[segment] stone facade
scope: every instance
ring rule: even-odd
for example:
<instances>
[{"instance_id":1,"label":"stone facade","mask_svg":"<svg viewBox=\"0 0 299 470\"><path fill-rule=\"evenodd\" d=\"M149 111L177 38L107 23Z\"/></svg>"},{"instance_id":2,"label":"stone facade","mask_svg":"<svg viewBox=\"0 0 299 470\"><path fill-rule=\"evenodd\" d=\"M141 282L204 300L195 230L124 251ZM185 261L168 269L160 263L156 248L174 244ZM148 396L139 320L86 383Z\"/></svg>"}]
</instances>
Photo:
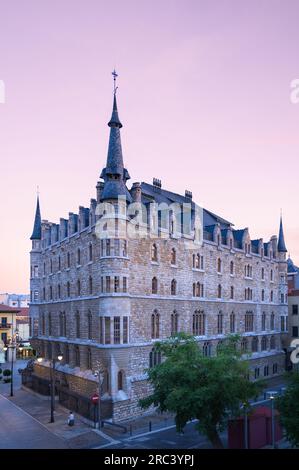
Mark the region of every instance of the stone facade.
<instances>
[{"instance_id":1,"label":"stone facade","mask_svg":"<svg viewBox=\"0 0 299 470\"><path fill-rule=\"evenodd\" d=\"M287 303L287 267L285 250L279 250L280 241L274 236L267 244L261 240L251 240L248 229L235 230L232 224L204 209L202 215L203 241L199 244L194 244L195 228L192 217L187 234L169 224L164 227L158 222L158 238L149 237L148 223L136 227L136 236L118 237L121 222L127 229L132 219L116 199L116 194L124 198L126 208L129 203L142 204L147 208L150 203L189 203L193 215L194 205L190 191L183 196L163 190L160 180L154 180L153 185L134 183L129 192L126 186L128 172L123 167L119 131L121 127L115 99L110 124L111 130L107 164L101 175L104 181L97 184L96 199L91 199L89 208L80 207L78 215L70 213L68 219L60 219L59 225L41 220L37 213L32 239L31 264L31 301L30 308L32 344L45 361L35 367L35 374L47 378L51 359L63 353L63 361L56 366L60 380L65 375L70 391L89 397L97 390L98 382L93 371L100 371L102 376L101 394L103 401L111 403L111 418L117 421L141 414L138 401L150 392L145 370L161 360L154 348L156 340L164 339L179 330L196 335L204 354L216 354L218 344L229 332L243 335L242 347L244 352L253 352L249 357L253 378L273 376L284 372L288 308ZM111 203L117 210L118 224L115 237L102 237L108 215L98 210L98 205ZM143 228L147 237L138 237L137 232Z\"/></svg>"}]
</instances>

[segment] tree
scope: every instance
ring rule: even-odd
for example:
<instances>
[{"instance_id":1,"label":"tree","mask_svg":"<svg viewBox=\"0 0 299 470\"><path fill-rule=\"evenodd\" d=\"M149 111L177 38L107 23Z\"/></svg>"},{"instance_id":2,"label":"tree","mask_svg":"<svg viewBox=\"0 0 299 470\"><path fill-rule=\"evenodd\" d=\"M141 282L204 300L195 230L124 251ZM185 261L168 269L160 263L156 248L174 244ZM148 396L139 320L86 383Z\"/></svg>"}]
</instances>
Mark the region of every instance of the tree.
<instances>
[{"instance_id":1,"label":"tree","mask_svg":"<svg viewBox=\"0 0 299 470\"><path fill-rule=\"evenodd\" d=\"M294 447L299 447L299 409L298 405L299 399L299 374L296 370L290 374L288 378L289 382L288 386L284 395L278 398L277 402L277 406L280 413L280 418L282 425L286 431L286 437Z\"/></svg>"},{"instance_id":2,"label":"tree","mask_svg":"<svg viewBox=\"0 0 299 470\"><path fill-rule=\"evenodd\" d=\"M248 361L242 360L238 345L240 338L236 335L228 336L221 346L217 349L217 356L207 357L203 355L195 338L184 333L180 333L162 343L157 343L157 348L161 353L164 359L162 363L148 370L149 380L153 387L153 393L147 398L140 400L140 406L145 409L152 405L156 406L161 412L168 411L175 413L175 420L177 431L181 432L188 421L194 419L198 419L197 430L207 436L214 448L223 448L219 434L225 427L228 417L234 417L240 415L240 405L258 394L259 385L249 380L249 370Z\"/></svg>"}]
</instances>

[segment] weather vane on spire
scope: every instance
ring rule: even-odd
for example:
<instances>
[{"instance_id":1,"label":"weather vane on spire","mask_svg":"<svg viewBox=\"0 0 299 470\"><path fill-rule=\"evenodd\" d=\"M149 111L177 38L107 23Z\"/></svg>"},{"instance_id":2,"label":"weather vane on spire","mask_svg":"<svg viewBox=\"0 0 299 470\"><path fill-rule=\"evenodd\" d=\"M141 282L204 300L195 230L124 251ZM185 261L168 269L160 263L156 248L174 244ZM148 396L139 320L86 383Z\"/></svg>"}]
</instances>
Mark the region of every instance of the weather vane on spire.
<instances>
[{"instance_id":1,"label":"weather vane on spire","mask_svg":"<svg viewBox=\"0 0 299 470\"><path fill-rule=\"evenodd\" d=\"M118 75L115 70L115 68L113 72L112 72L114 83L114 93L115 95L118 87L116 87L116 79L118 76Z\"/></svg>"}]
</instances>

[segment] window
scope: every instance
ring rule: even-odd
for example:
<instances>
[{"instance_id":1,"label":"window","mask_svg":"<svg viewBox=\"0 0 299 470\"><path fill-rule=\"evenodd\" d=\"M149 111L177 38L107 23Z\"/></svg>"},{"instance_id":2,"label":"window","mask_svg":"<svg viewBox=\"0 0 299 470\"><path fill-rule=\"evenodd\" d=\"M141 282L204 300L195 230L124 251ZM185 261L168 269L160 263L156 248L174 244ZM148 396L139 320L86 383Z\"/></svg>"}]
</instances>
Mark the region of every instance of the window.
<instances>
[{"instance_id":1,"label":"window","mask_svg":"<svg viewBox=\"0 0 299 470\"><path fill-rule=\"evenodd\" d=\"M51 313L49 313L48 318L48 335L51 336L52 334L52 318Z\"/></svg>"},{"instance_id":2,"label":"window","mask_svg":"<svg viewBox=\"0 0 299 470\"><path fill-rule=\"evenodd\" d=\"M92 349L88 348L87 353L87 369L92 370L92 355L91 350Z\"/></svg>"},{"instance_id":3,"label":"window","mask_svg":"<svg viewBox=\"0 0 299 470\"><path fill-rule=\"evenodd\" d=\"M60 319L60 336L65 337L66 335L66 319L65 314L64 312L60 312L59 321Z\"/></svg>"},{"instance_id":4,"label":"window","mask_svg":"<svg viewBox=\"0 0 299 470\"><path fill-rule=\"evenodd\" d=\"M89 262L91 262L93 258L93 249L92 244L89 244Z\"/></svg>"},{"instance_id":5,"label":"window","mask_svg":"<svg viewBox=\"0 0 299 470\"><path fill-rule=\"evenodd\" d=\"M233 275L234 273L234 263L232 260L230 263L230 274Z\"/></svg>"},{"instance_id":6,"label":"window","mask_svg":"<svg viewBox=\"0 0 299 470\"><path fill-rule=\"evenodd\" d=\"M258 379L260 374L260 369L259 368L255 368L255 372L254 376L255 374L255 379Z\"/></svg>"},{"instance_id":7,"label":"window","mask_svg":"<svg viewBox=\"0 0 299 470\"><path fill-rule=\"evenodd\" d=\"M219 334L223 334L223 316L222 312L219 312L217 319L217 333Z\"/></svg>"},{"instance_id":8,"label":"window","mask_svg":"<svg viewBox=\"0 0 299 470\"><path fill-rule=\"evenodd\" d=\"M114 239L114 254L115 256L119 256L120 252L120 240L118 239Z\"/></svg>"},{"instance_id":9,"label":"window","mask_svg":"<svg viewBox=\"0 0 299 470\"><path fill-rule=\"evenodd\" d=\"M171 295L176 295L177 287L177 282L174 278L171 282Z\"/></svg>"},{"instance_id":10,"label":"window","mask_svg":"<svg viewBox=\"0 0 299 470\"><path fill-rule=\"evenodd\" d=\"M230 298L233 299L234 299L234 288L235 287L231 286L230 291Z\"/></svg>"},{"instance_id":11,"label":"window","mask_svg":"<svg viewBox=\"0 0 299 470\"><path fill-rule=\"evenodd\" d=\"M80 315L79 311L77 311L75 316L76 332L76 338L80 338Z\"/></svg>"},{"instance_id":12,"label":"window","mask_svg":"<svg viewBox=\"0 0 299 470\"><path fill-rule=\"evenodd\" d=\"M264 367L264 376L268 376L269 374L269 366L267 365L265 366Z\"/></svg>"},{"instance_id":13,"label":"window","mask_svg":"<svg viewBox=\"0 0 299 470\"><path fill-rule=\"evenodd\" d=\"M276 343L275 336L272 335L270 338L270 349L272 350L276 349Z\"/></svg>"},{"instance_id":14,"label":"window","mask_svg":"<svg viewBox=\"0 0 299 470\"><path fill-rule=\"evenodd\" d=\"M123 344L127 344L128 342L128 317L126 316L124 317L123 318Z\"/></svg>"},{"instance_id":15,"label":"window","mask_svg":"<svg viewBox=\"0 0 299 470\"><path fill-rule=\"evenodd\" d=\"M203 355L207 357L210 356L211 356L212 348L212 346L210 342L204 342L202 350Z\"/></svg>"},{"instance_id":16,"label":"window","mask_svg":"<svg viewBox=\"0 0 299 470\"><path fill-rule=\"evenodd\" d=\"M38 266L35 265L34 268L33 273L34 271L34 277L37 278L38 276Z\"/></svg>"},{"instance_id":17,"label":"window","mask_svg":"<svg viewBox=\"0 0 299 470\"><path fill-rule=\"evenodd\" d=\"M270 275L270 280L273 281L273 271L271 268Z\"/></svg>"},{"instance_id":18,"label":"window","mask_svg":"<svg viewBox=\"0 0 299 470\"><path fill-rule=\"evenodd\" d=\"M110 256L111 250L111 244L110 239L107 239L106 242L106 256Z\"/></svg>"},{"instance_id":19,"label":"window","mask_svg":"<svg viewBox=\"0 0 299 470\"><path fill-rule=\"evenodd\" d=\"M241 341L241 352L244 353L248 350L248 342L247 338L245 338L243 337Z\"/></svg>"},{"instance_id":20,"label":"window","mask_svg":"<svg viewBox=\"0 0 299 470\"><path fill-rule=\"evenodd\" d=\"M157 262L158 260L158 256L157 245L154 243L152 246L151 255L151 259L153 262Z\"/></svg>"},{"instance_id":21,"label":"window","mask_svg":"<svg viewBox=\"0 0 299 470\"><path fill-rule=\"evenodd\" d=\"M151 317L151 335L152 339L156 339L159 338L160 332L160 316L156 309Z\"/></svg>"},{"instance_id":22,"label":"window","mask_svg":"<svg viewBox=\"0 0 299 470\"><path fill-rule=\"evenodd\" d=\"M106 276L106 293L110 293L110 283L111 285L110 280L110 276Z\"/></svg>"},{"instance_id":23,"label":"window","mask_svg":"<svg viewBox=\"0 0 299 470\"><path fill-rule=\"evenodd\" d=\"M87 321L88 325L87 332L88 339L92 339L92 315L90 311L89 310L87 317Z\"/></svg>"},{"instance_id":24,"label":"window","mask_svg":"<svg viewBox=\"0 0 299 470\"><path fill-rule=\"evenodd\" d=\"M149 355L149 367L151 368L157 365L161 364L161 352L159 351L155 348L153 348Z\"/></svg>"},{"instance_id":25,"label":"window","mask_svg":"<svg viewBox=\"0 0 299 470\"><path fill-rule=\"evenodd\" d=\"M49 296L50 300L53 300L53 289L51 285L49 291Z\"/></svg>"},{"instance_id":26,"label":"window","mask_svg":"<svg viewBox=\"0 0 299 470\"><path fill-rule=\"evenodd\" d=\"M284 295L282 292L281 297L281 303L284 303Z\"/></svg>"},{"instance_id":27,"label":"window","mask_svg":"<svg viewBox=\"0 0 299 470\"><path fill-rule=\"evenodd\" d=\"M270 296L270 301L273 302L274 297L273 292L274 291L271 291Z\"/></svg>"},{"instance_id":28,"label":"window","mask_svg":"<svg viewBox=\"0 0 299 470\"><path fill-rule=\"evenodd\" d=\"M285 318L284 316L279 317L281 318L281 332L285 332L286 331Z\"/></svg>"},{"instance_id":29,"label":"window","mask_svg":"<svg viewBox=\"0 0 299 470\"><path fill-rule=\"evenodd\" d=\"M120 317L114 317L114 344L120 344Z\"/></svg>"},{"instance_id":30,"label":"window","mask_svg":"<svg viewBox=\"0 0 299 470\"><path fill-rule=\"evenodd\" d=\"M246 312L245 317L245 332L249 332L253 331L254 327L254 316L252 312Z\"/></svg>"},{"instance_id":31,"label":"window","mask_svg":"<svg viewBox=\"0 0 299 470\"><path fill-rule=\"evenodd\" d=\"M46 299L46 291L44 286L43 291L43 301L47 300Z\"/></svg>"},{"instance_id":32,"label":"window","mask_svg":"<svg viewBox=\"0 0 299 470\"><path fill-rule=\"evenodd\" d=\"M80 265L81 263L81 252L79 248L77 251L77 264Z\"/></svg>"},{"instance_id":33,"label":"window","mask_svg":"<svg viewBox=\"0 0 299 470\"><path fill-rule=\"evenodd\" d=\"M270 329L271 331L275 330L275 316L274 312L271 313L270 322Z\"/></svg>"},{"instance_id":34,"label":"window","mask_svg":"<svg viewBox=\"0 0 299 470\"><path fill-rule=\"evenodd\" d=\"M79 346L75 346L75 365L76 367L80 367L80 351Z\"/></svg>"},{"instance_id":35,"label":"window","mask_svg":"<svg viewBox=\"0 0 299 470\"><path fill-rule=\"evenodd\" d=\"M171 254L171 263L172 265L176 265L176 250L173 248L172 247Z\"/></svg>"},{"instance_id":36,"label":"window","mask_svg":"<svg viewBox=\"0 0 299 470\"><path fill-rule=\"evenodd\" d=\"M193 320L192 329L193 335L198 336L206 335L205 334L205 314L201 311L195 311L195 313L193 315Z\"/></svg>"},{"instance_id":37,"label":"window","mask_svg":"<svg viewBox=\"0 0 299 470\"><path fill-rule=\"evenodd\" d=\"M156 277L155 276L152 280L152 294L157 294L158 288L158 282Z\"/></svg>"},{"instance_id":38,"label":"window","mask_svg":"<svg viewBox=\"0 0 299 470\"><path fill-rule=\"evenodd\" d=\"M58 271L61 271L61 258L59 254L58 261Z\"/></svg>"},{"instance_id":39,"label":"window","mask_svg":"<svg viewBox=\"0 0 299 470\"><path fill-rule=\"evenodd\" d=\"M118 386L118 390L123 390L123 379L124 375L123 371L119 370L121 371L118 371L117 380Z\"/></svg>"},{"instance_id":40,"label":"window","mask_svg":"<svg viewBox=\"0 0 299 470\"><path fill-rule=\"evenodd\" d=\"M220 284L218 286L217 293L217 297L220 298L222 297L222 288Z\"/></svg>"},{"instance_id":41,"label":"window","mask_svg":"<svg viewBox=\"0 0 299 470\"><path fill-rule=\"evenodd\" d=\"M235 333L235 315L233 311L230 315L230 333Z\"/></svg>"},{"instance_id":42,"label":"window","mask_svg":"<svg viewBox=\"0 0 299 470\"><path fill-rule=\"evenodd\" d=\"M263 267L261 270L261 277L263 281L265 278L265 272Z\"/></svg>"},{"instance_id":43,"label":"window","mask_svg":"<svg viewBox=\"0 0 299 470\"><path fill-rule=\"evenodd\" d=\"M70 297L70 282L67 282L67 297Z\"/></svg>"},{"instance_id":44,"label":"window","mask_svg":"<svg viewBox=\"0 0 299 470\"><path fill-rule=\"evenodd\" d=\"M258 336L257 338L256 336L252 338L252 352L258 352Z\"/></svg>"},{"instance_id":45,"label":"window","mask_svg":"<svg viewBox=\"0 0 299 470\"><path fill-rule=\"evenodd\" d=\"M264 288L261 293L262 302L263 301L265 301L265 293Z\"/></svg>"},{"instance_id":46,"label":"window","mask_svg":"<svg viewBox=\"0 0 299 470\"><path fill-rule=\"evenodd\" d=\"M61 296L61 287L59 283L58 285L58 297L60 300Z\"/></svg>"},{"instance_id":47,"label":"window","mask_svg":"<svg viewBox=\"0 0 299 470\"><path fill-rule=\"evenodd\" d=\"M217 272L219 273L223 272L221 271L222 269L222 262L220 258L218 258L217 263Z\"/></svg>"},{"instance_id":48,"label":"window","mask_svg":"<svg viewBox=\"0 0 299 470\"><path fill-rule=\"evenodd\" d=\"M93 280L91 276L89 278L89 294L91 295L93 292Z\"/></svg>"},{"instance_id":49,"label":"window","mask_svg":"<svg viewBox=\"0 0 299 470\"><path fill-rule=\"evenodd\" d=\"M70 361L69 348L68 344L66 344L65 347L64 362L67 364L69 364Z\"/></svg>"},{"instance_id":50,"label":"window","mask_svg":"<svg viewBox=\"0 0 299 470\"><path fill-rule=\"evenodd\" d=\"M45 335L46 334L45 321L45 314L42 314L42 335Z\"/></svg>"},{"instance_id":51,"label":"window","mask_svg":"<svg viewBox=\"0 0 299 470\"><path fill-rule=\"evenodd\" d=\"M123 242L123 256L126 257L127 255L127 242L125 239Z\"/></svg>"},{"instance_id":52,"label":"window","mask_svg":"<svg viewBox=\"0 0 299 470\"><path fill-rule=\"evenodd\" d=\"M265 336L263 336L261 342L261 351L266 351L267 349L267 337Z\"/></svg>"},{"instance_id":53,"label":"window","mask_svg":"<svg viewBox=\"0 0 299 470\"><path fill-rule=\"evenodd\" d=\"M80 296L81 294L81 284L79 279L77 282L77 295Z\"/></svg>"},{"instance_id":54,"label":"window","mask_svg":"<svg viewBox=\"0 0 299 470\"><path fill-rule=\"evenodd\" d=\"M70 268L71 263L71 259L69 251L67 254L67 267Z\"/></svg>"},{"instance_id":55,"label":"window","mask_svg":"<svg viewBox=\"0 0 299 470\"><path fill-rule=\"evenodd\" d=\"M115 276L114 281L114 292L117 293L119 292L120 283L119 278L119 276Z\"/></svg>"},{"instance_id":56,"label":"window","mask_svg":"<svg viewBox=\"0 0 299 470\"><path fill-rule=\"evenodd\" d=\"M294 315L298 315L298 305L292 305L292 314Z\"/></svg>"},{"instance_id":57,"label":"window","mask_svg":"<svg viewBox=\"0 0 299 470\"><path fill-rule=\"evenodd\" d=\"M273 374L276 374L278 371L278 364L276 363L274 363L272 368L273 372Z\"/></svg>"},{"instance_id":58,"label":"window","mask_svg":"<svg viewBox=\"0 0 299 470\"><path fill-rule=\"evenodd\" d=\"M178 314L175 310L171 315L171 336L175 335L178 331Z\"/></svg>"},{"instance_id":59,"label":"window","mask_svg":"<svg viewBox=\"0 0 299 470\"><path fill-rule=\"evenodd\" d=\"M261 326L262 331L265 331L266 329L266 314L264 311L262 314L262 328Z\"/></svg>"},{"instance_id":60,"label":"window","mask_svg":"<svg viewBox=\"0 0 299 470\"><path fill-rule=\"evenodd\" d=\"M50 272L52 275L53 271L53 263L51 258L50 263Z\"/></svg>"},{"instance_id":61,"label":"window","mask_svg":"<svg viewBox=\"0 0 299 470\"><path fill-rule=\"evenodd\" d=\"M298 326L293 326L292 329L292 337L298 337Z\"/></svg>"},{"instance_id":62,"label":"window","mask_svg":"<svg viewBox=\"0 0 299 470\"><path fill-rule=\"evenodd\" d=\"M127 291L127 278L125 277L123 277L123 292L126 293Z\"/></svg>"},{"instance_id":63,"label":"window","mask_svg":"<svg viewBox=\"0 0 299 470\"><path fill-rule=\"evenodd\" d=\"M110 336L110 317L105 317L105 344L110 344L111 341Z\"/></svg>"}]
</instances>

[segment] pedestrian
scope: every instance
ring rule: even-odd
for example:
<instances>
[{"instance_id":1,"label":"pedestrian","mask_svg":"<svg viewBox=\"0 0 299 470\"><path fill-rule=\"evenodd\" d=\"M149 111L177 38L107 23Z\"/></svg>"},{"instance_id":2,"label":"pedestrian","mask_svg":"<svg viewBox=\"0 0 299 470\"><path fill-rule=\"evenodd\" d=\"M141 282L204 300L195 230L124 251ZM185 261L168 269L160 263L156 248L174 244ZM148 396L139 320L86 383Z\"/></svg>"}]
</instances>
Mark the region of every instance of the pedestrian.
<instances>
[{"instance_id":1,"label":"pedestrian","mask_svg":"<svg viewBox=\"0 0 299 470\"><path fill-rule=\"evenodd\" d=\"M68 418L67 423L69 426L73 426L74 424L74 415L72 411L70 411Z\"/></svg>"}]
</instances>

